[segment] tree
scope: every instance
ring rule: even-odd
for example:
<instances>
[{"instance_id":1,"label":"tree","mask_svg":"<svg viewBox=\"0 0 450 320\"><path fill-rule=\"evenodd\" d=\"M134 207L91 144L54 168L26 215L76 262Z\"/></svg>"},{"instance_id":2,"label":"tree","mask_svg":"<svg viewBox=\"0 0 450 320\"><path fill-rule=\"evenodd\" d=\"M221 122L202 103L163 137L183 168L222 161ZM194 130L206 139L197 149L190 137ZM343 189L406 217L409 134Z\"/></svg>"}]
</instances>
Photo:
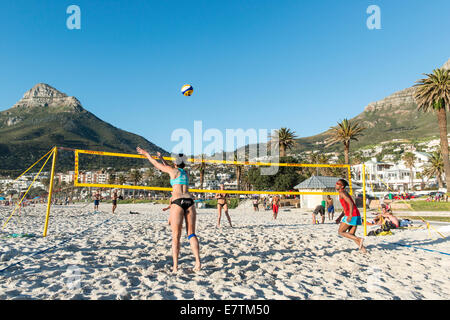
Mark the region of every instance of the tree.
<instances>
[{"instance_id":1,"label":"tree","mask_svg":"<svg viewBox=\"0 0 450 320\"><path fill-rule=\"evenodd\" d=\"M330 162L330 157L325 154L317 152L311 153L311 154L309 158L311 164L329 164ZM310 175L314 175L314 174L318 176L320 172L320 175L327 176L332 174L332 171L330 167L310 167L309 170Z\"/></svg>"},{"instance_id":2,"label":"tree","mask_svg":"<svg viewBox=\"0 0 450 320\"><path fill-rule=\"evenodd\" d=\"M286 156L286 152L288 149L292 149L292 148L295 144L295 139L298 137L295 135L295 131L291 131L290 129L286 128L282 128L280 129L275 131L274 135L271 138L276 141L277 141L279 145L280 157L284 157Z\"/></svg>"},{"instance_id":3,"label":"tree","mask_svg":"<svg viewBox=\"0 0 450 320\"><path fill-rule=\"evenodd\" d=\"M108 180L108 184L115 184L116 180L116 174L114 173L109 173Z\"/></svg>"},{"instance_id":4,"label":"tree","mask_svg":"<svg viewBox=\"0 0 450 320\"><path fill-rule=\"evenodd\" d=\"M438 180L439 188L443 188L443 181L442 176L444 172L444 164L441 151L439 150L432 153L431 152L431 156L424 168L423 173L428 179L434 177Z\"/></svg>"},{"instance_id":5,"label":"tree","mask_svg":"<svg viewBox=\"0 0 450 320\"><path fill-rule=\"evenodd\" d=\"M350 144L351 140L358 141L357 137L361 136L361 132L366 129L358 122L345 119L335 127L331 127L332 132L330 137L326 140L327 147L332 145L336 143L344 143L344 150L345 164L349 164L349 156Z\"/></svg>"},{"instance_id":6,"label":"tree","mask_svg":"<svg viewBox=\"0 0 450 320\"><path fill-rule=\"evenodd\" d=\"M436 113L440 135L440 149L442 156L447 189L450 187L450 171L449 148L447 133L447 111L450 111L450 71L443 68L435 69L432 74L423 74L427 77L416 81L415 88L414 98L418 106L418 110L422 110L424 112L428 112L432 111Z\"/></svg>"},{"instance_id":7,"label":"tree","mask_svg":"<svg viewBox=\"0 0 450 320\"><path fill-rule=\"evenodd\" d=\"M243 165L239 164L235 164L235 170L237 186L237 190L240 190L240 187L242 175ZM234 161L236 162L238 161L238 157L236 151L234 154Z\"/></svg>"},{"instance_id":8,"label":"tree","mask_svg":"<svg viewBox=\"0 0 450 320\"><path fill-rule=\"evenodd\" d=\"M118 182L120 185L124 185L127 181L126 177L122 174L120 174L118 178Z\"/></svg>"},{"instance_id":9,"label":"tree","mask_svg":"<svg viewBox=\"0 0 450 320\"><path fill-rule=\"evenodd\" d=\"M411 190L413 190L413 170L416 159L415 155L414 154L410 152L407 152L403 154L402 159L405 163L405 165L410 171L410 178Z\"/></svg>"},{"instance_id":10,"label":"tree","mask_svg":"<svg viewBox=\"0 0 450 320\"><path fill-rule=\"evenodd\" d=\"M199 171L200 177L200 189L203 189L204 179L205 174L207 166L207 163L205 162L206 156L207 155L203 154L201 156L201 162L193 166L194 169Z\"/></svg>"},{"instance_id":11,"label":"tree","mask_svg":"<svg viewBox=\"0 0 450 320\"><path fill-rule=\"evenodd\" d=\"M299 173L298 167L280 166L278 172L274 175L262 175L260 167L251 167L246 175L247 183L251 185L258 190L285 191L292 190L297 184L305 179L305 177ZM280 159L280 163L298 163L297 159L290 157L284 157Z\"/></svg>"},{"instance_id":12,"label":"tree","mask_svg":"<svg viewBox=\"0 0 450 320\"><path fill-rule=\"evenodd\" d=\"M130 180L134 183L134 187L135 186L142 180L143 176L141 172L142 171L136 170L131 170L130 175ZM135 199L135 192L136 190L134 188L133 193L133 199Z\"/></svg>"}]
</instances>

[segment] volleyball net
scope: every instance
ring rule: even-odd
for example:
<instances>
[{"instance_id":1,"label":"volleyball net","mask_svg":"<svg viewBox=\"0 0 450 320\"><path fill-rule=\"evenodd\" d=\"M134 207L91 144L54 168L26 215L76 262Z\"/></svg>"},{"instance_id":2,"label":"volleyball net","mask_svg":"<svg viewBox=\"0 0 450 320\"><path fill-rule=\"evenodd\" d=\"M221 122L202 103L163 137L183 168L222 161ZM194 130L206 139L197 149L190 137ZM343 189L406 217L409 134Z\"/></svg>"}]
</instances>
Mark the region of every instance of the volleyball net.
<instances>
[{"instance_id":1,"label":"volleyball net","mask_svg":"<svg viewBox=\"0 0 450 320\"><path fill-rule=\"evenodd\" d=\"M43 236L46 237L47 233L52 202L52 196L59 191L53 187L56 177L55 171L58 151L68 151L74 153L74 168L73 185L76 187L142 190L162 192L168 192L172 191L172 187L166 187L146 185L133 185L127 184L127 179L122 184L112 183L100 183L97 181L87 181L82 178L86 171L90 171L101 170L108 163L113 169L115 164L120 163L125 168L133 168L133 170L140 170L144 168L151 168L147 158L142 155L64 148L55 146L14 180L15 182L44 159L43 164L26 191L15 205L14 209L6 218L1 230L5 228L15 213L20 212L21 207L29 197L28 194L36 180L38 179L47 163L52 159L52 164L50 173L46 205L47 203ZM210 165L225 165L263 167L286 167L311 170L316 169L334 169L338 174L340 178L345 178L349 184L349 193L353 195L353 189L351 171L350 165L340 164L316 164L284 163L220 160L200 158L188 158L186 162L196 165L202 163L206 163ZM202 189L189 188L189 192L194 193L212 194L219 193L249 195L318 195L339 195L331 186L323 187L314 186L306 191L259 190L230 190ZM174 157L162 157L167 161L175 161ZM98 157L107 157L108 161L98 161ZM129 159L126 161L119 162L118 159ZM117 182L116 178L113 182ZM363 193L365 197L364 189Z\"/></svg>"},{"instance_id":2,"label":"volleyball net","mask_svg":"<svg viewBox=\"0 0 450 320\"><path fill-rule=\"evenodd\" d=\"M144 159L148 161L145 156L136 154L131 154L84 150L75 149L74 185L78 187L110 188L139 190L162 191L172 191L172 188L167 187L119 184L83 182L80 178L80 162L82 155L86 155L95 156L115 157L137 159ZM247 166L263 166L301 168L342 168L346 173L344 178L349 182L349 193L353 194L351 171L350 165L342 164L311 164L289 163L258 162L244 161L215 160L213 159L202 159L193 157L186 160L193 164L205 163L209 164L222 165ZM255 195L339 195L334 191L302 191L246 190L227 190L203 189L189 188L189 192L194 193L223 193L232 194ZM163 157L164 160L171 161L175 161L174 157ZM148 166L150 164L142 162L142 165ZM158 159L156 156L152 158Z\"/></svg>"}]
</instances>

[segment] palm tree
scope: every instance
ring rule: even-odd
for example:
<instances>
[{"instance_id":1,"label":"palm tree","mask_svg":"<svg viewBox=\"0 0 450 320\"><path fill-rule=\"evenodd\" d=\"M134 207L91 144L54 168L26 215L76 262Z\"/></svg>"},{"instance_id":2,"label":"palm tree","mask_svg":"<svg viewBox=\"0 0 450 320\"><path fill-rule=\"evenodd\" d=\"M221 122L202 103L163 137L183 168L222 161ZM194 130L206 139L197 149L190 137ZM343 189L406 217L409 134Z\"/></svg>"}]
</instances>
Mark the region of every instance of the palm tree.
<instances>
[{"instance_id":1,"label":"palm tree","mask_svg":"<svg viewBox=\"0 0 450 320\"><path fill-rule=\"evenodd\" d=\"M141 172L142 171L136 170L132 170L130 173L130 177L131 181L133 181L135 187L141 180L142 180L143 176ZM133 199L135 199L135 192L136 190L134 188L133 193Z\"/></svg>"},{"instance_id":2,"label":"palm tree","mask_svg":"<svg viewBox=\"0 0 450 320\"><path fill-rule=\"evenodd\" d=\"M439 188L443 188L443 181L442 176L444 172L444 164L441 151L439 149L438 151L434 151L431 155L430 160L429 158L428 163L424 168L423 173L428 179L434 177L436 177L438 181L439 187Z\"/></svg>"},{"instance_id":3,"label":"palm tree","mask_svg":"<svg viewBox=\"0 0 450 320\"><path fill-rule=\"evenodd\" d=\"M206 156L207 155L203 154L201 156L201 162L193 166L194 169L199 171L200 179L200 189L203 189L204 179L207 166L207 163L205 162L206 158Z\"/></svg>"},{"instance_id":4,"label":"palm tree","mask_svg":"<svg viewBox=\"0 0 450 320\"><path fill-rule=\"evenodd\" d=\"M286 128L282 128L279 130L275 130L275 131L274 135L270 138L276 141L278 140L279 149L281 158L286 156L286 152L288 149L292 149L292 148L295 144L295 139L298 137L295 135L295 131L291 131L290 129Z\"/></svg>"},{"instance_id":5,"label":"palm tree","mask_svg":"<svg viewBox=\"0 0 450 320\"><path fill-rule=\"evenodd\" d=\"M405 163L405 165L410 171L410 178L411 190L413 190L413 172L414 164L416 160L416 158L414 154L410 152L407 152L403 154L402 159Z\"/></svg>"},{"instance_id":6,"label":"palm tree","mask_svg":"<svg viewBox=\"0 0 450 320\"><path fill-rule=\"evenodd\" d=\"M450 70L442 68L438 69L434 69L432 74L423 74L428 77L418 80L415 86L416 88L414 95L415 100L418 106L418 110L421 110L425 112L434 111L437 115L438 124L440 135L440 147L442 155L447 188L450 188L450 172L449 145L447 135L447 111L450 111Z\"/></svg>"},{"instance_id":7,"label":"palm tree","mask_svg":"<svg viewBox=\"0 0 450 320\"><path fill-rule=\"evenodd\" d=\"M125 184L127 180L125 176L122 174L120 174L118 178L118 182L120 185L124 185Z\"/></svg>"},{"instance_id":8,"label":"palm tree","mask_svg":"<svg viewBox=\"0 0 450 320\"><path fill-rule=\"evenodd\" d=\"M329 158L330 157L325 154L317 152L315 152L310 154L309 160L311 164L329 164L330 160ZM313 167L309 170L311 175L315 174L317 175L321 174L326 176L326 175L330 174L330 172L329 168L317 167Z\"/></svg>"},{"instance_id":9,"label":"palm tree","mask_svg":"<svg viewBox=\"0 0 450 320\"><path fill-rule=\"evenodd\" d=\"M108 184L115 184L116 180L116 174L114 173L109 173L108 180Z\"/></svg>"},{"instance_id":10,"label":"palm tree","mask_svg":"<svg viewBox=\"0 0 450 320\"><path fill-rule=\"evenodd\" d=\"M241 179L242 177L243 165L237 164L235 164L236 181L237 183L237 190L240 190ZM237 153L234 153L234 161L237 162L238 160L238 158Z\"/></svg>"},{"instance_id":11,"label":"palm tree","mask_svg":"<svg viewBox=\"0 0 450 320\"><path fill-rule=\"evenodd\" d=\"M332 136L326 139L327 147L339 142L342 142L344 145L344 150L345 164L349 164L349 156L350 144L351 140L358 141L357 137L361 135L361 133L365 128L359 122L346 119L345 118L342 122L338 122L338 126L334 127L331 127L332 131Z\"/></svg>"}]
</instances>

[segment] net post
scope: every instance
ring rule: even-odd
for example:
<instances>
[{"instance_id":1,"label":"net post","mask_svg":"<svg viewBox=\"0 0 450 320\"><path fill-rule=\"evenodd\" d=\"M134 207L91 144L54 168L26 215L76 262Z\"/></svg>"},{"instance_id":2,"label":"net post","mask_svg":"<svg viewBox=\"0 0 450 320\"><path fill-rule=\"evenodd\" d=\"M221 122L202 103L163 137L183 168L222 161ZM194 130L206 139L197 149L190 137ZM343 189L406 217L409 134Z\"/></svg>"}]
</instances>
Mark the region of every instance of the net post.
<instances>
[{"instance_id":1,"label":"net post","mask_svg":"<svg viewBox=\"0 0 450 320\"><path fill-rule=\"evenodd\" d=\"M45 224L44 228L43 237L47 237L47 232L49 216L50 212L51 205L52 195L54 180L55 167L56 161L57 151L57 147L54 147L52 163L51 175L50 180L49 187L49 191L47 207Z\"/></svg>"},{"instance_id":2,"label":"net post","mask_svg":"<svg viewBox=\"0 0 450 320\"><path fill-rule=\"evenodd\" d=\"M367 236L367 226L366 207L366 194L365 175L365 164L363 164L362 167L362 171L363 189L363 207L364 225L364 236Z\"/></svg>"}]
</instances>

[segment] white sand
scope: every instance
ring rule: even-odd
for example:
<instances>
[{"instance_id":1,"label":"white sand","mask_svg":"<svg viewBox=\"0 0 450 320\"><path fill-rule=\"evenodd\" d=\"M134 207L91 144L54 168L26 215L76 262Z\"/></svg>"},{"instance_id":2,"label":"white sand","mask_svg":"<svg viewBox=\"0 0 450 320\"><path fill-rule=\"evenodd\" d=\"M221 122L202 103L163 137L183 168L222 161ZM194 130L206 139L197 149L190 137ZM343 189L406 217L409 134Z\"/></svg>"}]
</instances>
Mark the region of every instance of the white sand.
<instances>
[{"instance_id":1,"label":"white sand","mask_svg":"<svg viewBox=\"0 0 450 320\"><path fill-rule=\"evenodd\" d=\"M171 233L167 223L168 213L161 210L164 206L147 204L135 205L119 205L116 216L110 213L111 205L100 203L101 213L93 214L93 205L57 206L53 208L47 239L42 237L45 209L43 205L24 209L20 218L15 216L3 232L10 233L33 233L39 235L34 238L1 238L0 243L0 269L13 265L0 273L0 299L448 299L450 291L450 256L391 244L397 242L450 253L449 238L442 239L433 232L430 240L427 230L398 230L393 236L367 237L365 243L370 253L366 255L359 253L355 242L338 236L336 224L310 225L310 214L300 210L280 211L278 219L274 222L270 211L253 212L251 208L229 210L235 227L231 229L223 214L222 229L216 229L216 210L198 209L197 229L203 266L202 272L192 273L194 261L184 230L180 256L180 270L176 275L172 274ZM10 211L0 206L0 214L4 221ZM448 237L450 233L448 226L437 227ZM363 229L359 228L357 235L361 236ZM49 248L45 253L33 254ZM141 214L129 214L130 210Z\"/></svg>"}]
</instances>

